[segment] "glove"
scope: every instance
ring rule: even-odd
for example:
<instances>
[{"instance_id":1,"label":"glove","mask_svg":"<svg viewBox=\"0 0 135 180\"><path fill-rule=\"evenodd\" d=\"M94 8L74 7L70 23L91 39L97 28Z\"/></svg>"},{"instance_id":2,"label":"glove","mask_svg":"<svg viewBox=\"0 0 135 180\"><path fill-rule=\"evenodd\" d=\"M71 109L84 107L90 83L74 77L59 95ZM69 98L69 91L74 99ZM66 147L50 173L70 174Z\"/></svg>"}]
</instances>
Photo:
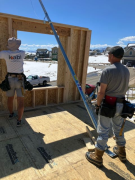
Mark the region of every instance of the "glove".
<instances>
[{"instance_id":1,"label":"glove","mask_svg":"<svg viewBox=\"0 0 135 180\"><path fill-rule=\"evenodd\" d=\"M99 107L96 103L95 105L95 112L98 116L100 105Z\"/></svg>"}]
</instances>

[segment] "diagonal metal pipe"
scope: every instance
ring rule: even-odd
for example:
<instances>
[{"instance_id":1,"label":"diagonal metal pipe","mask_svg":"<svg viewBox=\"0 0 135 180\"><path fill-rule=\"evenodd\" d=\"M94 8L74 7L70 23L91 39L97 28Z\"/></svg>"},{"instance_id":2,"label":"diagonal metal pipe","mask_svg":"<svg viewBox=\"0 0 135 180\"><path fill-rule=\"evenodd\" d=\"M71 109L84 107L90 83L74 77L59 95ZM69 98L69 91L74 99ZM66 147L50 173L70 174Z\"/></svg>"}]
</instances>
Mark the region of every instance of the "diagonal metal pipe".
<instances>
[{"instance_id":1,"label":"diagonal metal pipe","mask_svg":"<svg viewBox=\"0 0 135 180\"><path fill-rule=\"evenodd\" d=\"M45 14L46 19L47 18L50 25L57 41L61 50L62 53L68 66L73 78L76 85L79 91L82 98L87 111L92 122L96 130L97 128L97 121L92 111L87 103L85 96L79 83L75 73L69 61L67 56L61 43L58 36L52 23L44 6L41 0L39 0L40 3L42 7Z\"/></svg>"},{"instance_id":2,"label":"diagonal metal pipe","mask_svg":"<svg viewBox=\"0 0 135 180\"><path fill-rule=\"evenodd\" d=\"M71 65L66 54L62 45L60 41L53 25L45 8L42 2L42 0L39 0L40 3L43 10L45 14L46 19L47 18L50 25L57 41L61 50L61 51L68 66L72 76L77 87L83 100L85 106L89 116L96 130L97 128L97 121L92 111L87 103L85 96L79 83L77 78ZM106 143L106 148L105 152L111 157L115 157L117 155L115 154L108 149L109 147Z\"/></svg>"}]
</instances>

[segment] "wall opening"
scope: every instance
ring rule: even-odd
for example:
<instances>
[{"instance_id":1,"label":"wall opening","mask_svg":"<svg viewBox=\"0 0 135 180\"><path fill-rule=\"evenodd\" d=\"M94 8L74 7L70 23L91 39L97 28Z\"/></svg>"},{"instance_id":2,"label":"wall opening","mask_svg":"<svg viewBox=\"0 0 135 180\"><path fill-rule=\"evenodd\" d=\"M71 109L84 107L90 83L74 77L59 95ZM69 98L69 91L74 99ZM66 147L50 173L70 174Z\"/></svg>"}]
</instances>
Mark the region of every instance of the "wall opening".
<instances>
[{"instance_id":1,"label":"wall opening","mask_svg":"<svg viewBox=\"0 0 135 180\"><path fill-rule=\"evenodd\" d=\"M21 45L19 49L25 51L24 68L24 72L26 76L27 77L28 77L35 87L55 86L57 85L57 78L58 58L58 45L54 35L50 35L35 33L27 32L17 31L17 38L20 39L21 39ZM49 77L50 81L50 82L45 83L41 83L44 82L40 79L41 80L40 83L37 84L38 80L35 79L38 77L34 76L33 80L31 76L36 75L39 77ZM46 79L47 81L49 80L47 79Z\"/></svg>"}]
</instances>

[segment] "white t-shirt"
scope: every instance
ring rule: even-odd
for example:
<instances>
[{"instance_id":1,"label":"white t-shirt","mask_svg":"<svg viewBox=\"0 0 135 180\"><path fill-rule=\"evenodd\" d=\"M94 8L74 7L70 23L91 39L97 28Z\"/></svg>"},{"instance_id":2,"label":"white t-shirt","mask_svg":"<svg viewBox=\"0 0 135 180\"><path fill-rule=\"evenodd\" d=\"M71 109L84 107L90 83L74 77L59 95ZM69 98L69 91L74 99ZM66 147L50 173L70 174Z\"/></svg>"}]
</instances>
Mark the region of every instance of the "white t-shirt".
<instances>
[{"instance_id":1,"label":"white t-shirt","mask_svg":"<svg viewBox=\"0 0 135 180\"><path fill-rule=\"evenodd\" d=\"M4 51L0 51L0 59L5 59L6 61L7 68L7 72L14 73L20 73L24 72L23 67L23 60L25 56L25 51L19 50L14 51L6 50Z\"/></svg>"}]
</instances>

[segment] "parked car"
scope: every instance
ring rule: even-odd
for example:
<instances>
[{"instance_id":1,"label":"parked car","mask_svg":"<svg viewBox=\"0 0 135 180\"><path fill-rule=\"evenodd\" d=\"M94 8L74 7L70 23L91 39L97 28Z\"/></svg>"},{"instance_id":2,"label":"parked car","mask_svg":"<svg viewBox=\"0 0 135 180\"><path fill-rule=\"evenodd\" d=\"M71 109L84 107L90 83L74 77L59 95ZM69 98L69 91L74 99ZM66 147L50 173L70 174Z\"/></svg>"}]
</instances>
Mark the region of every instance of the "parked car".
<instances>
[{"instance_id":1,"label":"parked car","mask_svg":"<svg viewBox=\"0 0 135 180\"><path fill-rule=\"evenodd\" d=\"M96 86L91 84L86 84L85 89L85 94L90 95L92 93Z\"/></svg>"},{"instance_id":2,"label":"parked car","mask_svg":"<svg viewBox=\"0 0 135 180\"><path fill-rule=\"evenodd\" d=\"M49 81L50 83L50 78L49 77L41 76L40 77L37 75L30 75L27 77L27 81L29 81L33 86L37 85L41 86L39 85L46 85Z\"/></svg>"},{"instance_id":3,"label":"parked car","mask_svg":"<svg viewBox=\"0 0 135 180\"><path fill-rule=\"evenodd\" d=\"M128 61L126 65L128 67L132 67L132 62L130 61Z\"/></svg>"}]
</instances>

